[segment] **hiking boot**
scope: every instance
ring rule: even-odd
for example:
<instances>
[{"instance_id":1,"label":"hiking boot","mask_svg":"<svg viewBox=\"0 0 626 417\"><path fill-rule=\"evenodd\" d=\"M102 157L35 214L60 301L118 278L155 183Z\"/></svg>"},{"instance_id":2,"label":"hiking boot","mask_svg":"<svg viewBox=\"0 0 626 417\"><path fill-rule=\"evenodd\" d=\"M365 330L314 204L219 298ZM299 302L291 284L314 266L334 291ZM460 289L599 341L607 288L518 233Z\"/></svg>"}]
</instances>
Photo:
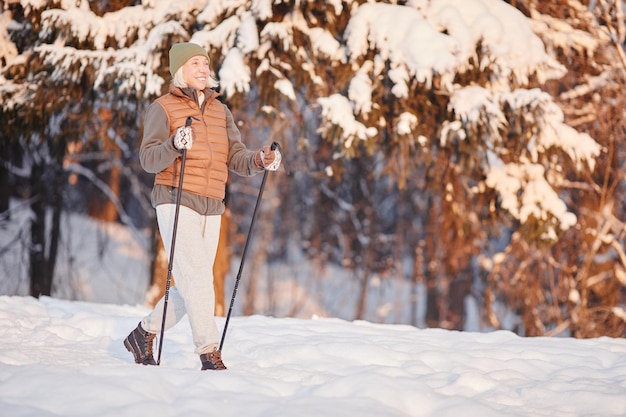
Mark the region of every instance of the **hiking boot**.
<instances>
[{"instance_id":1,"label":"hiking boot","mask_svg":"<svg viewBox=\"0 0 626 417\"><path fill-rule=\"evenodd\" d=\"M202 362L202 366L201 370L226 370L226 367L222 361L221 356L221 351L216 349L215 348L212 352L206 353L200 355L200 359Z\"/></svg>"},{"instance_id":2,"label":"hiking boot","mask_svg":"<svg viewBox=\"0 0 626 417\"><path fill-rule=\"evenodd\" d=\"M128 351L132 353L137 364L150 365L156 365L153 355L153 342L157 334L146 332L141 326L140 322L136 329L133 330L124 341L124 345Z\"/></svg>"}]
</instances>

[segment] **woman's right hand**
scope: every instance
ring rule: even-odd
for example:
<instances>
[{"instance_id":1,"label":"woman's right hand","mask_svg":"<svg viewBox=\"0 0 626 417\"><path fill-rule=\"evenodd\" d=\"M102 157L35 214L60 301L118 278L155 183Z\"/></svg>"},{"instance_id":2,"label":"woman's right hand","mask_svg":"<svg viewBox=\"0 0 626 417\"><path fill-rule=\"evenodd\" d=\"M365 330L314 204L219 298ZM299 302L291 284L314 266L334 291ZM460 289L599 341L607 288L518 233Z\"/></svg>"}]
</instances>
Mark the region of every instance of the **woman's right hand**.
<instances>
[{"instance_id":1,"label":"woman's right hand","mask_svg":"<svg viewBox=\"0 0 626 417\"><path fill-rule=\"evenodd\" d=\"M181 127L177 129L173 139L173 144L176 149L182 151L183 149L187 150L192 147L195 136L193 129L189 126L184 126L186 127Z\"/></svg>"}]
</instances>

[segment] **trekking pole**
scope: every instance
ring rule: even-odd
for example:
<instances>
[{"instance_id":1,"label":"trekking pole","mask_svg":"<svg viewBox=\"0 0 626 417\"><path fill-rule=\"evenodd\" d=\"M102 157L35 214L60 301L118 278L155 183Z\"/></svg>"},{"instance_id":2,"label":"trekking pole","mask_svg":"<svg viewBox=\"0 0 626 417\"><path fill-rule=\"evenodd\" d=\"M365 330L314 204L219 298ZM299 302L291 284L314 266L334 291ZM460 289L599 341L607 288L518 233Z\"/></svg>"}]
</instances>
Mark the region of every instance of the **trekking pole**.
<instances>
[{"instance_id":1,"label":"trekking pole","mask_svg":"<svg viewBox=\"0 0 626 417\"><path fill-rule=\"evenodd\" d=\"M170 253L164 298L163 315L159 343L159 347L157 361L157 365L160 365L160 361L162 350L168 302L171 278L173 265L175 244L177 231L179 212L181 199L183 180L186 158L186 153L187 149L183 149L182 153L180 174L176 200L174 222L172 234ZM192 118L187 116L185 127L189 127L192 122Z\"/></svg>"},{"instance_id":2,"label":"trekking pole","mask_svg":"<svg viewBox=\"0 0 626 417\"><path fill-rule=\"evenodd\" d=\"M230 303L219 347L220 352L221 351L225 340L227 330L232 312L237 291L244 265L245 257L247 252L248 246L255 222L257 212L262 196L269 171L265 169L263 176L257 199L253 213L250 226L243 250L242 257L235 283ZM271 146L272 151L281 145L274 141Z\"/></svg>"}]
</instances>

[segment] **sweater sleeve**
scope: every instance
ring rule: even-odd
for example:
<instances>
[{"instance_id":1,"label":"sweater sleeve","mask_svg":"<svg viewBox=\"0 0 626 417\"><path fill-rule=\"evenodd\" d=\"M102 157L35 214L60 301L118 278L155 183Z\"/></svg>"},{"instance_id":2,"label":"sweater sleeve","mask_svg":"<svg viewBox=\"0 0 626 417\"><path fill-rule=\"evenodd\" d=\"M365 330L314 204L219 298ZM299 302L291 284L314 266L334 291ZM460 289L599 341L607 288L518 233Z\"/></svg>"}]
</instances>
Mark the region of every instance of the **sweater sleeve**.
<instances>
[{"instance_id":1,"label":"sweater sleeve","mask_svg":"<svg viewBox=\"0 0 626 417\"><path fill-rule=\"evenodd\" d=\"M146 172L153 173L157 173L169 167L180 156L180 152L174 147L169 134L169 121L166 112L160 104L153 103L148 107L144 121L144 132L140 148L139 155L141 166Z\"/></svg>"},{"instance_id":2,"label":"sweater sleeve","mask_svg":"<svg viewBox=\"0 0 626 417\"><path fill-rule=\"evenodd\" d=\"M253 176L263 171L263 169L256 166L254 161L256 152L247 149L247 148L241 139L241 134L235 123L231 112L225 104L224 106L226 117L226 126L229 143L228 168L234 172L241 176Z\"/></svg>"}]
</instances>

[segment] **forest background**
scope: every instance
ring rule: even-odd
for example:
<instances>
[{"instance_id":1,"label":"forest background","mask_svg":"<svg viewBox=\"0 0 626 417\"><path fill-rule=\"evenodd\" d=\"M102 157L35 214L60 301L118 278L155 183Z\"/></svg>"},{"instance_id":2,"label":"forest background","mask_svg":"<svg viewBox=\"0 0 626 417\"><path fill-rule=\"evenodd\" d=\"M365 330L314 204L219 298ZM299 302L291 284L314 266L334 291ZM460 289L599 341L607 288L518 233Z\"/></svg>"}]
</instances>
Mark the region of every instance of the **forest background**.
<instances>
[{"instance_id":1,"label":"forest background","mask_svg":"<svg viewBox=\"0 0 626 417\"><path fill-rule=\"evenodd\" d=\"M626 289L624 147L625 18L622 1L585 1L421 0L388 2L244 0L197 1L0 1L0 252L0 293L87 299L93 279L116 263L125 269L122 252L138 250L141 268L123 270L123 280L137 282L149 305L162 292L168 254L163 254L149 197L153 179L140 168L137 156L146 106L169 87L167 52L172 42L195 41L209 50L224 102L228 104L250 149L277 140L284 150L286 169L269 175L247 262L241 314L291 315L314 314L455 329L510 329L521 335L626 336ZM216 271L221 315L224 308L224 282L234 274L249 227L260 179L231 178ZM79 269L82 248L95 239L95 250L86 256L100 261L99 271ZM329 310L322 299L349 287L341 312ZM98 227L95 235L76 245L76 233L85 234L84 221ZM302 307L312 299L322 300L315 310ZM379 304L374 294L398 294Z\"/></svg>"}]
</instances>

